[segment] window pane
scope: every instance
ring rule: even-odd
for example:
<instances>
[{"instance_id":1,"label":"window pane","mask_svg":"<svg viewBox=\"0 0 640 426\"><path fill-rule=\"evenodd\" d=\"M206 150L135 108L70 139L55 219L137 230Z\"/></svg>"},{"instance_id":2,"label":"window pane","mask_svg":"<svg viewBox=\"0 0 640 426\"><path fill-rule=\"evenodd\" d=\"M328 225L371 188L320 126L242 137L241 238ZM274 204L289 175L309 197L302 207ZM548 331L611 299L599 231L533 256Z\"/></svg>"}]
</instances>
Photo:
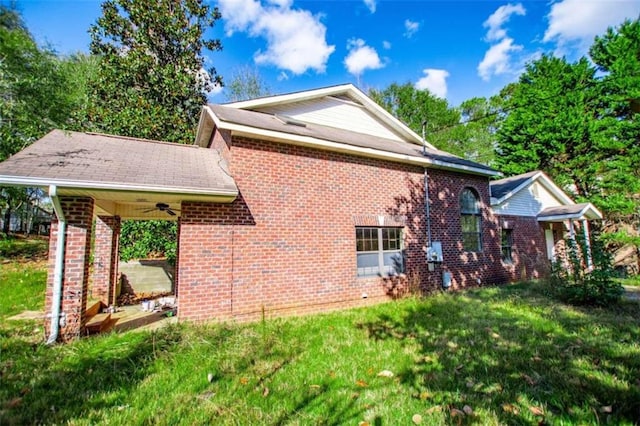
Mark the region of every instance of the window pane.
<instances>
[{"instance_id":1,"label":"window pane","mask_svg":"<svg viewBox=\"0 0 640 426\"><path fill-rule=\"evenodd\" d=\"M471 189L464 189L461 194L461 213L479 214L478 199L474 193Z\"/></svg>"},{"instance_id":2,"label":"window pane","mask_svg":"<svg viewBox=\"0 0 640 426\"><path fill-rule=\"evenodd\" d=\"M379 274L380 270L378 263L378 253L368 253L364 254L357 254L357 276L373 276Z\"/></svg>"},{"instance_id":3,"label":"window pane","mask_svg":"<svg viewBox=\"0 0 640 426\"><path fill-rule=\"evenodd\" d=\"M402 253L401 251L396 251L394 252L388 252L383 254L384 270L385 274L390 275L397 275L404 272L404 263Z\"/></svg>"},{"instance_id":4,"label":"window pane","mask_svg":"<svg viewBox=\"0 0 640 426\"><path fill-rule=\"evenodd\" d=\"M461 218L462 233L469 232L480 232L480 217L472 215L462 215Z\"/></svg>"},{"instance_id":5,"label":"window pane","mask_svg":"<svg viewBox=\"0 0 640 426\"><path fill-rule=\"evenodd\" d=\"M358 252L365 251L378 251L378 243L377 228L356 228L356 249Z\"/></svg>"}]
</instances>

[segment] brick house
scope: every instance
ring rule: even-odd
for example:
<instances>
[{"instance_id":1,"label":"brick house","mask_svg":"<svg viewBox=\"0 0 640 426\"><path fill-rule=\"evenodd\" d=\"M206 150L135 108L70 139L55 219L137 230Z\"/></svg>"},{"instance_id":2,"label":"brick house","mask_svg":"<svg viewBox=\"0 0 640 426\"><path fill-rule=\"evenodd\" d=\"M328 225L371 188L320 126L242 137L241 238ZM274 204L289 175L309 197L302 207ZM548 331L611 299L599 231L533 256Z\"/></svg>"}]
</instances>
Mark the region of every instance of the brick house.
<instances>
[{"instance_id":1,"label":"brick house","mask_svg":"<svg viewBox=\"0 0 640 426\"><path fill-rule=\"evenodd\" d=\"M176 280L179 320L252 320L265 313L270 316L309 313L375 303L398 296L411 289L424 293L444 287L454 289L509 281L523 276L538 277L544 270L529 260L545 252L544 209L575 210L573 202L542 174L526 185L509 186L514 179L489 183L498 171L438 150L351 85L344 85L223 105L204 106L193 147L107 135L54 131L0 165L0 184L48 187L59 219L52 224L46 309L50 318L62 318L58 337L56 321L46 321L52 336L65 340L80 335L86 321L91 223L95 217L93 296L112 304L116 277L119 228L121 219L154 219L179 220ZM516 211L509 207L524 193L537 186L554 189L555 202L541 203L539 211ZM592 206L579 218L596 219L599 214ZM555 214L548 222L566 220ZM511 259L502 258L510 249Z\"/></svg>"}]
</instances>

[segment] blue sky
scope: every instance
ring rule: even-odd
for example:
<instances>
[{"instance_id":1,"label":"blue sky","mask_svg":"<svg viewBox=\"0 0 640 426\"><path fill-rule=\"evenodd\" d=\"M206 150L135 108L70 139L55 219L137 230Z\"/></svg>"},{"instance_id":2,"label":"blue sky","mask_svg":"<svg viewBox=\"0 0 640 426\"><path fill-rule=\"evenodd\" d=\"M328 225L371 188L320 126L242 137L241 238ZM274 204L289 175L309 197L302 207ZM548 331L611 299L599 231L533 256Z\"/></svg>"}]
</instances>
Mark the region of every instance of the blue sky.
<instances>
[{"instance_id":1,"label":"blue sky","mask_svg":"<svg viewBox=\"0 0 640 426\"><path fill-rule=\"evenodd\" d=\"M277 94L352 82L365 91L371 88L382 89L394 82L425 88L455 105L474 96L489 96L496 93L506 84L517 79L525 63L546 52L564 56L573 61L586 53L595 35L602 34L608 26L618 26L625 18L636 19L640 14L640 0L574 0L513 2L486 0L302 0L218 0L211 3L218 6L223 17L207 35L222 40L223 52L207 53L209 64L215 66L219 74L228 80L241 68L247 66L257 69L272 93ZM100 16L100 2L91 0L20 0L16 3L30 30L39 42L48 43L61 54L89 50L88 27ZM211 102L225 102L225 92L221 90L210 95Z\"/></svg>"}]
</instances>

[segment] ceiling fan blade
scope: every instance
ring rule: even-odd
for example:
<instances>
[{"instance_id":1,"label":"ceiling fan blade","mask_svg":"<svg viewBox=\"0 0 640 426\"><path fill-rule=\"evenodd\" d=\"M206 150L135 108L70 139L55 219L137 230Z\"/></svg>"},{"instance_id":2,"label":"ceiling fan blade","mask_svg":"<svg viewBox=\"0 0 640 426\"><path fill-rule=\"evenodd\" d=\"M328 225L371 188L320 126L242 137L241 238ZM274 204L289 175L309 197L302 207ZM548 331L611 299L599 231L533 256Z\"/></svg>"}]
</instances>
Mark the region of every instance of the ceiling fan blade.
<instances>
[{"instance_id":1,"label":"ceiling fan blade","mask_svg":"<svg viewBox=\"0 0 640 426\"><path fill-rule=\"evenodd\" d=\"M171 216L175 216L177 214L171 209L166 209L165 211Z\"/></svg>"},{"instance_id":2,"label":"ceiling fan blade","mask_svg":"<svg viewBox=\"0 0 640 426\"><path fill-rule=\"evenodd\" d=\"M150 209L146 209L142 210L142 213L148 213L152 212L156 210L156 208L148 208Z\"/></svg>"}]
</instances>

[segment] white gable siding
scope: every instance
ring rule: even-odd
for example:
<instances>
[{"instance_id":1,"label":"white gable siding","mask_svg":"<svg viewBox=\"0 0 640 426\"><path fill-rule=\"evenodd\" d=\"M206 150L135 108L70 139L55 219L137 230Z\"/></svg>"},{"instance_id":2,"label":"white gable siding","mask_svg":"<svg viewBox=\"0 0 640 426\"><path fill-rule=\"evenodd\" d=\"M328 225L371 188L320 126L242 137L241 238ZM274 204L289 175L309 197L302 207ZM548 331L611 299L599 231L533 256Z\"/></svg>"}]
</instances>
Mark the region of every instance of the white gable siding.
<instances>
[{"instance_id":1,"label":"white gable siding","mask_svg":"<svg viewBox=\"0 0 640 426\"><path fill-rule=\"evenodd\" d=\"M349 130L360 133L373 135L384 138L402 141L401 137L383 124L363 107L351 101L341 100L331 96L312 100L258 108L254 110L267 113L288 116L305 122Z\"/></svg>"},{"instance_id":2,"label":"white gable siding","mask_svg":"<svg viewBox=\"0 0 640 426\"><path fill-rule=\"evenodd\" d=\"M545 187L537 181L518 192L501 204L492 207L496 214L520 216L536 216L542 210L549 207L557 207L565 204L558 199Z\"/></svg>"}]
</instances>

